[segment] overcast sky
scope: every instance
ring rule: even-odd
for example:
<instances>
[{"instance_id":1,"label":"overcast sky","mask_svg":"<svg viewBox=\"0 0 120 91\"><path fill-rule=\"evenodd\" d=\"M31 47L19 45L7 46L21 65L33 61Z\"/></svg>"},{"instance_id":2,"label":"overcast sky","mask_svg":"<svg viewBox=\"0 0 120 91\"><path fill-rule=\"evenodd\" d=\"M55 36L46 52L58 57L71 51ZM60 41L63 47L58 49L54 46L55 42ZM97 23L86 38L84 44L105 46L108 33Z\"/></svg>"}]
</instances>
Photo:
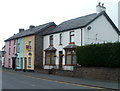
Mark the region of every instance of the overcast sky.
<instances>
[{"instance_id":1,"label":"overcast sky","mask_svg":"<svg viewBox=\"0 0 120 91\"><path fill-rule=\"evenodd\" d=\"M20 27L21 28L28 29L29 27L29 25L34 25L36 26L50 22L54 22L53 21L57 24L59 24L64 21L82 16L94 13L96 12L96 4L97 6L98 2L101 2L105 4L106 10L107 13L116 25L118 24L118 1L120 1L120 0L0 0L0 51L3 45L4 45L3 40L8 38L14 34L18 33Z\"/></svg>"}]
</instances>

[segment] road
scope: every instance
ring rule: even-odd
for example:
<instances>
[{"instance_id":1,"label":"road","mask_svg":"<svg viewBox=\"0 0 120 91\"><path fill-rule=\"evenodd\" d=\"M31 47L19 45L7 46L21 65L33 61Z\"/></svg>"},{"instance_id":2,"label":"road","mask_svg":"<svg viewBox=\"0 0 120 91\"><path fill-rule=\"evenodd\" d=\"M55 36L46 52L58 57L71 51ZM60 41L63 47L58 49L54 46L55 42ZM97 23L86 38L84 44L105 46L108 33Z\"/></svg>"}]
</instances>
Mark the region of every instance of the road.
<instances>
[{"instance_id":1,"label":"road","mask_svg":"<svg viewBox=\"0 0 120 91\"><path fill-rule=\"evenodd\" d=\"M94 90L96 91L100 91L98 90L102 88L100 88L90 86L88 86L77 84L65 82L54 80L47 79L39 77L28 75L30 74L22 74L25 72L17 72L13 71L15 72L3 71L3 73L1 70L0 74L2 73L2 89L35 89L33 90L38 89L74 89L72 90L79 89L88 89L86 90L91 89L94 91ZM111 91L109 90L101 89L103 90L101 91ZM34 74L33 72L32 74Z\"/></svg>"}]
</instances>

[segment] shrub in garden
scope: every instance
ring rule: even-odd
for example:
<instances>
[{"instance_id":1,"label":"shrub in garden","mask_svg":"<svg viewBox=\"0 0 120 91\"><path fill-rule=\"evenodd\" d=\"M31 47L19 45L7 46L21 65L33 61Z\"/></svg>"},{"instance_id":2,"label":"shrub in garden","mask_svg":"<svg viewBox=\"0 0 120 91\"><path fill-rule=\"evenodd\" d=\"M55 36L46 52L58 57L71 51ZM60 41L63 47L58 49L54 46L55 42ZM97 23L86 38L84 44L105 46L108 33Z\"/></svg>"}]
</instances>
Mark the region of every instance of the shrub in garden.
<instances>
[{"instance_id":1,"label":"shrub in garden","mask_svg":"<svg viewBox=\"0 0 120 91\"><path fill-rule=\"evenodd\" d=\"M77 47L76 51L77 59L77 63L83 66L88 67L120 67L120 43L118 42L114 43L108 43L98 44L94 44L83 46L81 46Z\"/></svg>"}]
</instances>

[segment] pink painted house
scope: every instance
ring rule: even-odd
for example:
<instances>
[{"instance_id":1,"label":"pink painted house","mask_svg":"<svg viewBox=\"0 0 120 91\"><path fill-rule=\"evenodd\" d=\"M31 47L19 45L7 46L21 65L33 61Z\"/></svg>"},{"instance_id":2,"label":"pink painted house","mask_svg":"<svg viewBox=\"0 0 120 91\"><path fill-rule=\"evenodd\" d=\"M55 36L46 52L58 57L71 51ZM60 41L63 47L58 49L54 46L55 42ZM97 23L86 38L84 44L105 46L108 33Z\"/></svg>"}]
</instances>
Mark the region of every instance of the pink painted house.
<instances>
[{"instance_id":1,"label":"pink painted house","mask_svg":"<svg viewBox=\"0 0 120 91\"><path fill-rule=\"evenodd\" d=\"M7 68L13 68L14 69L15 68L15 64L16 52L16 40L6 40L5 43L5 56L4 54L5 58L5 62L4 67Z\"/></svg>"}]
</instances>

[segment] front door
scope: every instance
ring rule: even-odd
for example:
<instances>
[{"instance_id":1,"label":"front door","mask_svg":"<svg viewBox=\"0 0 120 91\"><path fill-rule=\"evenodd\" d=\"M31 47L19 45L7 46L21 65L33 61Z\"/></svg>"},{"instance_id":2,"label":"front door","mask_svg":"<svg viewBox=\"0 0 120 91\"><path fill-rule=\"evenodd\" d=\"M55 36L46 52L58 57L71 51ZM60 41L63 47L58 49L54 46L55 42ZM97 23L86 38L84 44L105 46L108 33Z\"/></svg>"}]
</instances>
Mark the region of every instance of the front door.
<instances>
[{"instance_id":1,"label":"front door","mask_svg":"<svg viewBox=\"0 0 120 91\"><path fill-rule=\"evenodd\" d=\"M59 68L61 71L62 67L62 59L63 55L62 57L63 52L61 51L59 51Z\"/></svg>"},{"instance_id":2,"label":"front door","mask_svg":"<svg viewBox=\"0 0 120 91\"><path fill-rule=\"evenodd\" d=\"M12 68L15 69L16 67L15 68L16 64L15 66L16 62L16 57L12 57Z\"/></svg>"},{"instance_id":3,"label":"front door","mask_svg":"<svg viewBox=\"0 0 120 91\"><path fill-rule=\"evenodd\" d=\"M27 67L27 58L25 56L24 61L24 68L26 71Z\"/></svg>"},{"instance_id":4,"label":"front door","mask_svg":"<svg viewBox=\"0 0 120 91\"><path fill-rule=\"evenodd\" d=\"M23 58L21 58L21 69L23 69Z\"/></svg>"}]
</instances>

